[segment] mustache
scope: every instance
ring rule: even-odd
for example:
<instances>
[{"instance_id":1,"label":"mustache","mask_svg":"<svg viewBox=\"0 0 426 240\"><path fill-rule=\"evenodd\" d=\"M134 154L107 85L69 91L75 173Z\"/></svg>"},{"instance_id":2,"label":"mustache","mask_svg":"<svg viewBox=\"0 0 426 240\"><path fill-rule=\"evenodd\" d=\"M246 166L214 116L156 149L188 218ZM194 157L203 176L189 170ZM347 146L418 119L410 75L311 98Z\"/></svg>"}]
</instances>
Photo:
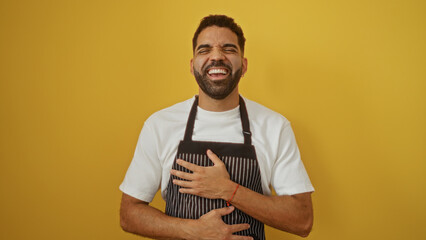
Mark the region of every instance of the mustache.
<instances>
[{"instance_id":1,"label":"mustache","mask_svg":"<svg viewBox=\"0 0 426 240\"><path fill-rule=\"evenodd\" d=\"M230 66L226 64L221 60L219 61L212 61L212 63L211 64L206 66L203 71L204 72L206 73L209 68L214 67L221 67L225 68L230 72L232 72L232 70L231 66Z\"/></svg>"}]
</instances>

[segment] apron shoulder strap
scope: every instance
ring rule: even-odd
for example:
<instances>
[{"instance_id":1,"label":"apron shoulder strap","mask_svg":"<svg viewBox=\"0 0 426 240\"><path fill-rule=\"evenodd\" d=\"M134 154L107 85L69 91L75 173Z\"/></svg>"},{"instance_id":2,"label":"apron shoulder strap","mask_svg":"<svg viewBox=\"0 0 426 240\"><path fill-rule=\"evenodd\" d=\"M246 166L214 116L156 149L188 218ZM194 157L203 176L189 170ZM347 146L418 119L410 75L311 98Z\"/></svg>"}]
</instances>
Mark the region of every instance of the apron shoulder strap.
<instances>
[{"instance_id":1,"label":"apron shoulder strap","mask_svg":"<svg viewBox=\"0 0 426 240\"><path fill-rule=\"evenodd\" d=\"M190 111L189 118L188 116L187 124L184 137L184 141L192 141L192 136L194 127L195 119L197 111L198 101L198 95L196 95L195 98L194 102Z\"/></svg>"},{"instance_id":2,"label":"apron shoulder strap","mask_svg":"<svg viewBox=\"0 0 426 240\"><path fill-rule=\"evenodd\" d=\"M248 115L244 100L241 96L239 96L240 114L244 139L244 144L248 144L251 145L251 134ZM187 124L184 137L184 141L192 141L192 138L195 120L197 111L198 103L198 96L195 96L195 99L191 109L188 117Z\"/></svg>"},{"instance_id":3,"label":"apron shoulder strap","mask_svg":"<svg viewBox=\"0 0 426 240\"><path fill-rule=\"evenodd\" d=\"M244 138L244 144L248 144L251 145L251 135L249 120L247 111L245 103L242 97L240 96L239 95L240 113L241 117L242 127Z\"/></svg>"}]
</instances>

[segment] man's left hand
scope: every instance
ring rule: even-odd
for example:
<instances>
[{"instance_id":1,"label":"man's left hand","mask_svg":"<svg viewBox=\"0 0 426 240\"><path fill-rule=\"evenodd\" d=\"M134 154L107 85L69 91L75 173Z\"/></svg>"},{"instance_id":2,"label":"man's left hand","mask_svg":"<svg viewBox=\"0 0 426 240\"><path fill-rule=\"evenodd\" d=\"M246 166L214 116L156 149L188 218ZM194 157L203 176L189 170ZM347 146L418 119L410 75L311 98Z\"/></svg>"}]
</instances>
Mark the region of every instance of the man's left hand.
<instances>
[{"instance_id":1,"label":"man's left hand","mask_svg":"<svg viewBox=\"0 0 426 240\"><path fill-rule=\"evenodd\" d=\"M193 174L171 169L171 174L180 178L185 180L173 180L174 184L181 186L179 192L184 193L191 194L211 199L228 199L232 195L232 191L236 186L237 184L231 181L230 177L225 165L211 150L207 150L207 154L210 160L213 162L214 166L204 167L190 163L181 159L177 159L177 164L178 164L193 172Z\"/></svg>"}]
</instances>

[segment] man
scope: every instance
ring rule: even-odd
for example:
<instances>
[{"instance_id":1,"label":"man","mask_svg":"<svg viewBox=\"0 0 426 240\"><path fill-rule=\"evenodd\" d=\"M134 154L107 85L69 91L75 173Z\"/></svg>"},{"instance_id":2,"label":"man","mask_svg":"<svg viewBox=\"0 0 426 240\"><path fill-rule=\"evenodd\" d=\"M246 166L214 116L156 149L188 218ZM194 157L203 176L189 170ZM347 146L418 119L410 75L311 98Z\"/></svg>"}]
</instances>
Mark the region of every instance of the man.
<instances>
[{"instance_id":1,"label":"man","mask_svg":"<svg viewBox=\"0 0 426 240\"><path fill-rule=\"evenodd\" d=\"M264 224L305 237L311 230L313 219L311 196L313 189L300 157L297 145L289 122L282 116L256 103L241 97L238 90L238 82L247 70L247 60L244 56L244 46L245 40L242 30L231 18L221 15L211 15L202 20L193 38L193 58L190 63L192 72L199 86L199 95L193 98L157 112L148 118L141 132L132 162L120 187L123 192L121 208L121 226L126 231L153 238L164 239L264 239ZM149 205L159 187L166 202L166 214ZM271 196L270 184L274 188L278 196Z\"/></svg>"}]
</instances>

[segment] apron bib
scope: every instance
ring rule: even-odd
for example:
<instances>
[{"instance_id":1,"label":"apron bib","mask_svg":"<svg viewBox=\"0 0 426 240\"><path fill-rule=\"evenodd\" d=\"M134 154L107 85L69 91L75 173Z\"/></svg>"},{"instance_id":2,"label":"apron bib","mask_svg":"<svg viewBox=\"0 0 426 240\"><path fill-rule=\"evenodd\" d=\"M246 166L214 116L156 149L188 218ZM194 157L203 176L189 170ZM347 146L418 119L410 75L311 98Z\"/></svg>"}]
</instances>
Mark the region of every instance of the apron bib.
<instances>
[{"instance_id":1,"label":"apron bib","mask_svg":"<svg viewBox=\"0 0 426 240\"><path fill-rule=\"evenodd\" d=\"M206 153L207 149L212 150L224 163L232 181L237 183L256 192L263 194L261 183L261 177L254 146L251 143L251 135L248 116L244 101L240 96L239 101L242 126L244 138L244 143L228 143L218 142L192 141L192 137L197 110L198 102L198 96L196 96L188 118L184 139L179 145L172 169L191 173L193 172L177 164L175 160L180 159L201 166L213 166L213 162L208 158ZM214 209L226 207L226 201L221 199L209 199L189 194L183 194L179 192L180 186L173 184L173 179L183 180L171 174L166 193L166 207L165 211L167 215L187 219L198 219L203 215ZM246 223L250 224L250 228L246 230L235 233L237 235L251 236L256 240L265 240L264 224L236 208L233 212L222 217L223 221L227 224L235 224Z\"/></svg>"}]
</instances>

